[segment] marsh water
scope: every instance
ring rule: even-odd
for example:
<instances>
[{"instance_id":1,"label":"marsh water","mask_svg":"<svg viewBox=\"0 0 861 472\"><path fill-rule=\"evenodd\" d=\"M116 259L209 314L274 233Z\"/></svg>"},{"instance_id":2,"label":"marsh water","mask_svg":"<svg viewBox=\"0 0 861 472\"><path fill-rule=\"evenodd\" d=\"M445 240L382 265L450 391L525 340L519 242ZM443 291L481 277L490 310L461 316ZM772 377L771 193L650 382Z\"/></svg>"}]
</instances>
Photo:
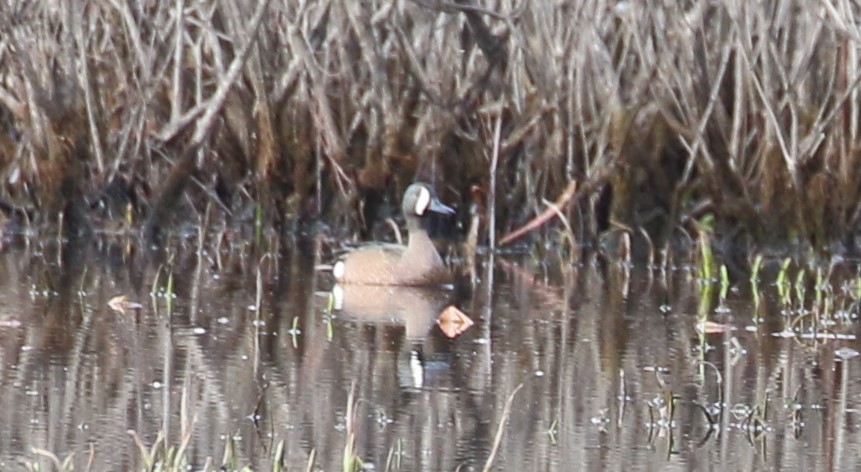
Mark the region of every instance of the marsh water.
<instances>
[{"instance_id":1,"label":"marsh water","mask_svg":"<svg viewBox=\"0 0 861 472\"><path fill-rule=\"evenodd\" d=\"M670 271L624 267L594 258L556 268L522 255L479 260L475 283L454 291L436 291L347 288L334 306L327 294L333 283L315 270L314 244L302 241L263 257L240 251L218 254L187 248L156 264L129 243L114 242L76 247L30 244L2 251L0 261L0 470L26 470L28 463L50 464L35 448L56 454L61 460L72 453L80 471L94 450L94 470L142 470L142 455L130 430L149 448L163 432L169 445L180 445L189 432L185 454L191 470L220 466L226 445L233 447L237 465L267 471L276 445L283 441L287 470L305 470L313 453L315 470L342 470L348 435L355 437L355 452L367 470L480 471L492 456L493 470L543 470L858 469L861 443L861 363L850 354L858 347L852 313L833 323L830 337L784 336L785 316L767 292L756 306L744 283L735 283L718 310L708 306L708 319L721 327L696 330L702 287L689 268ZM455 339L443 334L437 321L440 310L453 303L476 323Z\"/></svg>"}]
</instances>

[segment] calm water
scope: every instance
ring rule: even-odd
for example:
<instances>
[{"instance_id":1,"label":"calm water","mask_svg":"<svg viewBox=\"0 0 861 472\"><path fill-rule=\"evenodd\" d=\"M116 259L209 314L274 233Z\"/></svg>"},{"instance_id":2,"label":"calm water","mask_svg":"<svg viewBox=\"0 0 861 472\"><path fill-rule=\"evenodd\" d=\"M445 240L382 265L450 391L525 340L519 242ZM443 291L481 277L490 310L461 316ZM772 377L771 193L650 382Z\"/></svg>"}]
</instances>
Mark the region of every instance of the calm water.
<instances>
[{"instance_id":1,"label":"calm water","mask_svg":"<svg viewBox=\"0 0 861 472\"><path fill-rule=\"evenodd\" d=\"M148 446L165 430L172 445L181 442L183 391L191 436L187 456L197 470L210 458L218 466L227 437L234 437L239 464L266 470L274 443L284 440L288 470L303 470L313 449L318 470L341 470L347 431L345 412L354 388L356 451L370 470L481 470L491 452L508 399L517 388L494 460L494 470L609 470L804 469L847 470L859 468L861 361L835 361L840 347L860 348L854 339L820 342L776 337L785 319L768 296L758 311L766 321L754 324L755 309L747 294L729 293L727 312L711 313L710 319L738 327L735 331L701 336L696 332L697 283L683 270L665 277L635 270L628 279L622 269L589 261L571 269L566 275L549 277L531 261L497 258L492 288L484 268L475 289L461 293L346 289L341 309L327 314L329 280L314 273L313 249L307 244L281 250L260 265L261 309L256 310L259 258L245 254L199 255L192 249L175 254L170 265L157 265L119 244L62 252L32 246L0 253L0 470L24 470L27 461L42 461L32 448L50 450L62 458L73 452L80 471L92 445L95 451L95 470L140 470L140 455L128 430L136 431ZM451 297L476 324L455 340L443 336L435 319ZM120 314L107 306L119 294L143 306ZM170 273L176 296L150 295L153 284L166 285ZM833 331L854 336L855 325L838 323ZM678 397L672 414L665 401L672 396ZM721 397L728 408L717 415ZM705 411L714 413L712 426Z\"/></svg>"}]
</instances>

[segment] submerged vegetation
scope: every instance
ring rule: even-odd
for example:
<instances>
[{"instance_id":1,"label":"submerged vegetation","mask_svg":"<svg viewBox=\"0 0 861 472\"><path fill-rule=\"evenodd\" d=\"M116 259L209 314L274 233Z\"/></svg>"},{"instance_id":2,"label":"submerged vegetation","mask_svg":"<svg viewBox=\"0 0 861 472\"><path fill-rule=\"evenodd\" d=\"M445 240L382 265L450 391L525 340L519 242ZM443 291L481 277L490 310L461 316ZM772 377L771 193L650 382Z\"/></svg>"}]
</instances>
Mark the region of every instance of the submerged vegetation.
<instances>
[{"instance_id":1,"label":"submerged vegetation","mask_svg":"<svg viewBox=\"0 0 861 472\"><path fill-rule=\"evenodd\" d=\"M714 2L702 0L647 5L628 1L561 2L383 1L360 2L227 0L216 2L96 2L79 8L72 2L4 2L0 8L0 206L10 231L15 228L60 228L65 235L141 228L156 241L182 221L244 223L287 230L320 218L368 233L384 202L417 178L437 182L444 199L479 212L472 222L492 218L501 235L550 210L567 224L565 235L588 244L618 233L634 255L650 253L666 264L676 242L697 241L702 217L712 217L717 250L745 257L758 250L853 254L861 209L859 194L859 65L857 8L849 1Z\"/></svg>"}]
</instances>

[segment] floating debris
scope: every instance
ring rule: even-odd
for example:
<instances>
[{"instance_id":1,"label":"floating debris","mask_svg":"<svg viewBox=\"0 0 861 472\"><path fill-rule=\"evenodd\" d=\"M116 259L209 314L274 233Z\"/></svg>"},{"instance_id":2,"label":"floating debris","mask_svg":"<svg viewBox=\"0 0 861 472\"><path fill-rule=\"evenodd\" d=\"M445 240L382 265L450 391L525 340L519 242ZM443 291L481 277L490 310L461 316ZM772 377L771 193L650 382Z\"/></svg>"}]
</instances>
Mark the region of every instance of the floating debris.
<instances>
[{"instance_id":1,"label":"floating debris","mask_svg":"<svg viewBox=\"0 0 861 472\"><path fill-rule=\"evenodd\" d=\"M854 358L859 356L859 351L845 346L840 348L835 351L835 355L840 359L844 361Z\"/></svg>"},{"instance_id":2,"label":"floating debris","mask_svg":"<svg viewBox=\"0 0 861 472\"><path fill-rule=\"evenodd\" d=\"M717 334L724 333L736 330L736 327L728 324L722 324L710 321L697 322L696 327L697 332L705 334Z\"/></svg>"},{"instance_id":3,"label":"floating debris","mask_svg":"<svg viewBox=\"0 0 861 472\"><path fill-rule=\"evenodd\" d=\"M605 431L607 425L610 423L609 410L608 408L603 408L599 410L597 415L590 418L591 424L598 427L600 431Z\"/></svg>"},{"instance_id":4,"label":"floating debris","mask_svg":"<svg viewBox=\"0 0 861 472\"><path fill-rule=\"evenodd\" d=\"M455 338L471 327L474 323L473 321L454 305L451 305L441 311L438 321L440 328L445 335L450 338Z\"/></svg>"},{"instance_id":5,"label":"floating debris","mask_svg":"<svg viewBox=\"0 0 861 472\"><path fill-rule=\"evenodd\" d=\"M107 303L110 308L116 312L126 315L126 310L134 310L139 309L143 307L143 305L137 302L129 301L127 295L121 295L111 298Z\"/></svg>"},{"instance_id":6,"label":"floating debris","mask_svg":"<svg viewBox=\"0 0 861 472\"><path fill-rule=\"evenodd\" d=\"M21 327L23 323L19 320L15 319L3 319L5 320L0 320L0 328L16 328Z\"/></svg>"},{"instance_id":7,"label":"floating debris","mask_svg":"<svg viewBox=\"0 0 861 472\"><path fill-rule=\"evenodd\" d=\"M785 338L792 338L796 337L797 334L790 329L786 329L783 331L770 334L774 337Z\"/></svg>"},{"instance_id":8,"label":"floating debris","mask_svg":"<svg viewBox=\"0 0 861 472\"><path fill-rule=\"evenodd\" d=\"M799 336L800 339L811 340L855 340L857 337L853 334L832 333L826 332L814 332L810 333L804 333Z\"/></svg>"}]
</instances>

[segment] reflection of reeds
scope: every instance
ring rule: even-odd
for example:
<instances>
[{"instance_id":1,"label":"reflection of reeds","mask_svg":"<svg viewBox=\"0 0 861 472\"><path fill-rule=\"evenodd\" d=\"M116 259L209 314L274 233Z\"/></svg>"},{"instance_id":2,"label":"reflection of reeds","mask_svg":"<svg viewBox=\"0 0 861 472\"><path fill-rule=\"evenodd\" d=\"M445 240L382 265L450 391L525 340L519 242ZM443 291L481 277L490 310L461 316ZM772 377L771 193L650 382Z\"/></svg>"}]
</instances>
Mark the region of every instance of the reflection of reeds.
<instances>
[{"instance_id":1,"label":"reflection of reeds","mask_svg":"<svg viewBox=\"0 0 861 472\"><path fill-rule=\"evenodd\" d=\"M343 458L343 472L357 472L363 469L363 463L356 450L356 403L357 405L356 391L357 385L353 383L350 390L347 401L347 408L345 414L345 431L346 435Z\"/></svg>"},{"instance_id":2,"label":"reflection of reeds","mask_svg":"<svg viewBox=\"0 0 861 472\"><path fill-rule=\"evenodd\" d=\"M500 417L499 422L493 444L482 472L488 472L491 470L493 462L499 449L505 429L506 423L510 415L512 403L517 393L524 386L521 382L509 396L506 402Z\"/></svg>"},{"instance_id":3,"label":"reflection of reeds","mask_svg":"<svg viewBox=\"0 0 861 472\"><path fill-rule=\"evenodd\" d=\"M283 442L287 469L343 470L345 457L358 457L382 470L389 457L405 471L429 467L454 471L465 456L488 454L502 428L505 432L492 464L518 470L564 470L572 464L602 470L618 464L619 458L645 461L656 454L644 449L651 410L657 441L668 441L672 432L683 459L726 452L726 464L809 462L813 468L827 468L832 452L817 453L843 428L858 387L852 381L853 366L835 366L832 353L840 345L855 346L855 341L774 338L786 321L775 284L782 260L763 260L756 278L761 293L759 323L751 323L749 306L732 290L725 300L737 330L707 334L708 350L696 350L699 335L693 318L701 293L698 285L678 271L666 284L645 285L641 274L632 269L628 296L595 264L585 264L562 283L545 273L539 283L527 277L528 265L515 277L503 272L496 280L492 344L462 344L460 354L484 347L493 356L457 356L446 369L453 377L417 391L393 385L399 355L389 347L399 339L392 329L338 321L335 336L327 339L328 321L319 319L325 303L314 298L310 259L290 256L262 271L264 284L276 284L263 291L266 329L257 330L259 317L248 307L255 294L259 258L243 255L242 273L203 271L199 298L203 336L187 332L188 300L197 251L178 252L171 267L178 301L169 327L149 306L133 317L107 313L107 300L118 291L144 298L157 269L151 266L143 276L123 259L91 265L76 277L57 277L52 255L25 258L2 253L0 297L6 308L1 322L20 312L22 324L0 327L2 401L17 407L1 409L0 439L15 447L10 435L25 441L16 453L50 464L31 450L37 446L63 458L75 450L75 470L84 470L88 443L95 443L95 470L131 470L141 465L155 443L166 443L178 450L193 416L195 432L184 450L190 464L230 462L266 471ZM857 272L837 269L822 275L833 287L834 307L858 303ZM51 286L60 293L85 289L84 322L74 322L78 307L43 302L58 295L43 293L45 274L67 282ZM295 350L287 336L265 335L265 331L287 332L298 315L304 332ZM835 316L829 331L856 333L854 322ZM368 420L367 406L391 418L384 426ZM352 448L348 451L341 415L347 405ZM785 453L762 455L748 445L748 431L754 443ZM504 414L507 398L523 382L510 417ZM124 433L129 428L139 432L146 454ZM191 377L183 396L177 381L165 396L168 381ZM783 277L797 283L799 268L790 264ZM62 369L47 366L41 352L51 352L51 363L67 361ZM858 469L855 455L842 457L844 469ZM607 452L589 453L596 440L605 441ZM11 281L36 285L34 293L19 290ZM843 435L846 450L856 443L850 428ZM260 353L259 372L251 368L255 351ZM645 401L661 394L661 403L651 407ZM799 444L786 429L804 437L804 449ZM712 296L707 315L712 318L717 296ZM50 442L45 431L57 432L58 442ZM845 394L846 406L829 401ZM699 448L690 447L712 429ZM170 368L160 367L162 358L171 358ZM667 393L683 398L671 405ZM659 366L664 384L654 382ZM600 413L600 428L589 419ZM808 287L808 304L817 294ZM40 395L28 395L16 383ZM659 431L675 422L675 431ZM261 388L261 375L270 388Z\"/></svg>"},{"instance_id":4,"label":"reflection of reeds","mask_svg":"<svg viewBox=\"0 0 861 472\"><path fill-rule=\"evenodd\" d=\"M189 419L190 409L188 402L188 384L183 387L180 408L181 426L180 437L180 443L175 445L169 443L167 436L164 431L160 431L154 443L148 449L136 431L129 431L138 449L140 459L145 471L178 472L190 469L192 465L188 453L188 447L194 433L196 418ZM212 464L212 458L208 456L201 470L205 472L212 470L238 470L251 471L249 467L241 467L239 454L234 436L227 434L225 438L224 447L220 466L216 469ZM279 472L284 470L285 441L281 440L275 445L270 454L271 472ZM309 469L313 464L316 457L313 449L308 459Z\"/></svg>"},{"instance_id":5,"label":"reflection of reeds","mask_svg":"<svg viewBox=\"0 0 861 472\"><path fill-rule=\"evenodd\" d=\"M39 448L33 448L33 454L47 458L53 466L53 470L60 472L71 472L75 470L74 461L74 453L70 454L62 461L52 452ZM91 444L89 458L84 472L88 472L92 470L95 452L94 453L94 448ZM27 462L26 465L27 469L31 472L38 472L42 470L38 463L34 462Z\"/></svg>"}]
</instances>

